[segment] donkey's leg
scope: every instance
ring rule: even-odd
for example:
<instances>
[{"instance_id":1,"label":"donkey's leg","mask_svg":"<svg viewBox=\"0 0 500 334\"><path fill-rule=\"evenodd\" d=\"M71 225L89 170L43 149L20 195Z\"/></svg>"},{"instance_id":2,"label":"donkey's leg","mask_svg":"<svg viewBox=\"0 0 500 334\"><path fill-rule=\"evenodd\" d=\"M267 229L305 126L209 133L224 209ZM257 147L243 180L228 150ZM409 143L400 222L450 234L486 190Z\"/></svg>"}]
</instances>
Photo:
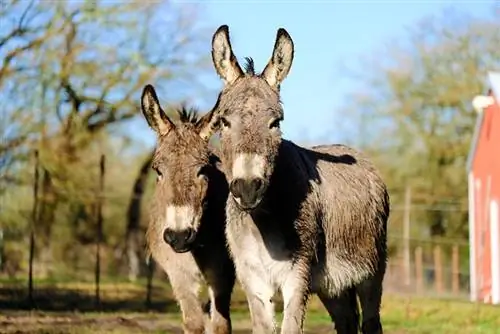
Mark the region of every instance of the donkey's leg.
<instances>
[{"instance_id":1,"label":"donkey's leg","mask_svg":"<svg viewBox=\"0 0 500 334\"><path fill-rule=\"evenodd\" d=\"M265 274L252 271L243 273L239 273L238 276L240 282L245 292L249 307L252 325L252 334L267 334L276 333L275 314L272 298L274 294L274 289L265 278Z\"/></svg>"},{"instance_id":2,"label":"donkey's leg","mask_svg":"<svg viewBox=\"0 0 500 334\"><path fill-rule=\"evenodd\" d=\"M323 293L318 293L318 296L328 312L335 326L336 332L339 334L357 334L359 327L359 311L356 296L356 292L354 288L350 288L337 297L331 297L327 294Z\"/></svg>"},{"instance_id":3,"label":"donkey's leg","mask_svg":"<svg viewBox=\"0 0 500 334\"><path fill-rule=\"evenodd\" d=\"M203 334L205 331L205 322L206 316L203 311L202 305L198 297L201 285L203 281L201 273L193 257L190 253L178 254L174 253L162 240L157 243L157 247L152 250L152 255L156 262L160 265L167 275L175 298L181 309L183 326L185 334Z\"/></svg>"},{"instance_id":4,"label":"donkey's leg","mask_svg":"<svg viewBox=\"0 0 500 334\"><path fill-rule=\"evenodd\" d=\"M211 318L212 334L227 334L231 333L230 306L231 296L235 280L234 273L225 272L219 276L217 281L210 284L209 290L210 298L210 310Z\"/></svg>"},{"instance_id":5,"label":"donkey's leg","mask_svg":"<svg viewBox=\"0 0 500 334\"><path fill-rule=\"evenodd\" d=\"M182 314L183 329L185 334L205 334L205 316L199 297L199 293L201 285L201 280L194 277L186 277L186 275L176 275L176 273L169 273L169 279L172 287L173 293L179 304Z\"/></svg>"},{"instance_id":6,"label":"donkey's leg","mask_svg":"<svg viewBox=\"0 0 500 334\"><path fill-rule=\"evenodd\" d=\"M365 280L356 286L356 290L358 294L360 301L362 312L362 334L382 334L383 330L380 318L380 310L382 295L383 283L383 279L385 271L385 263L383 263L377 273L373 276Z\"/></svg>"},{"instance_id":7,"label":"donkey's leg","mask_svg":"<svg viewBox=\"0 0 500 334\"><path fill-rule=\"evenodd\" d=\"M201 334L205 333L205 314L199 298L199 294L202 282L201 274L193 259L186 256L169 263L160 263L167 273L173 293L180 307L182 315L182 323L185 334Z\"/></svg>"},{"instance_id":8,"label":"donkey's leg","mask_svg":"<svg viewBox=\"0 0 500 334\"><path fill-rule=\"evenodd\" d=\"M303 270L294 270L286 280L282 288L283 301L284 305L282 326L281 331L282 334L296 334L303 333L303 326L306 310L307 302L309 295L309 281L303 277L302 273L307 272L307 268Z\"/></svg>"}]
</instances>

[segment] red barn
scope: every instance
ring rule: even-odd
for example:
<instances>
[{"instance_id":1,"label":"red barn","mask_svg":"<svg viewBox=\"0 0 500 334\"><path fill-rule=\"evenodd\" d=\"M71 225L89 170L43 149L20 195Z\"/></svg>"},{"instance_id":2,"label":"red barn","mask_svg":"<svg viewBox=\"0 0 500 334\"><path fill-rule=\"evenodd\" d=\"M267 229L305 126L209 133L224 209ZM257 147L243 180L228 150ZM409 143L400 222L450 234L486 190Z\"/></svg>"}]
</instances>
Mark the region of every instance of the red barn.
<instances>
[{"instance_id":1,"label":"red barn","mask_svg":"<svg viewBox=\"0 0 500 334\"><path fill-rule=\"evenodd\" d=\"M477 96L473 101L474 108L479 113L467 163L469 203L469 230L470 252L470 296L472 301L482 301L486 303L500 304L500 73L490 72L488 76L490 89L488 96Z\"/></svg>"}]
</instances>

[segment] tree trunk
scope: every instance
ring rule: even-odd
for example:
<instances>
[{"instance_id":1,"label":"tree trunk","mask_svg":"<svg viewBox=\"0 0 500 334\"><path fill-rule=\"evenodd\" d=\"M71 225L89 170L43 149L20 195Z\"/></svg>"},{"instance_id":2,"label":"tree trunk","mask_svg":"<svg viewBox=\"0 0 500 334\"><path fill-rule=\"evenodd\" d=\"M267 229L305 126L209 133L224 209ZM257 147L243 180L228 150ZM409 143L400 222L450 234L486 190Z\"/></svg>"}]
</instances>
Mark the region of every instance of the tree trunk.
<instances>
[{"instance_id":1,"label":"tree trunk","mask_svg":"<svg viewBox=\"0 0 500 334\"><path fill-rule=\"evenodd\" d=\"M126 242L126 254L128 265L128 276L130 281L134 281L138 278L140 271L139 245L141 239L139 234L140 232L141 205L148 173L151 167L153 154L149 154L144 161L138 174L135 180L128 208L127 217Z\"/></svg>"},{"instance_id":2,"label":"tree trunk","mask_svg":"<svg viewBox=\"0 0 500 334\"><path fill-rule=\"evenodd\" d=\"M58 200L55 188L54 187L52 177L48 171L44 168L42 176L42 180L40 204L40 208L38 222L38 226L35 227L37 236L37 247L41 265L40 267L42 275L51 273L52 258L53 256L51 246L51 236L53 224L55 220L55 215L58 204Z\"/></svg>"}]
</instances>

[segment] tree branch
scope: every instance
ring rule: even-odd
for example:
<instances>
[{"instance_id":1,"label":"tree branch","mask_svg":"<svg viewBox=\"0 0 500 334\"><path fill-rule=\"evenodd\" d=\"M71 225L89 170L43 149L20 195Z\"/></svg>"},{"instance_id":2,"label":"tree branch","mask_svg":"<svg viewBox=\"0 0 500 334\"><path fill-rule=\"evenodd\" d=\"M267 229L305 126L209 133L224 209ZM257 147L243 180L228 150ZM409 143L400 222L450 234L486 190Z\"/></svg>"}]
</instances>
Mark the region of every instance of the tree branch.
<instances>
[{"instance_id":1,"label":"tree branch","mask_svg":"<svg viewBox=\"0 0 500 334\"><path fill-rule=\"evenodd\" d=\"M19 147L20 146L25 142L28 136L27 135L23 135L16 138L10 140L5 143L0 144L0 156L8 152L9 151Z\"/></svg>"},{"instance_id":2,"label":"tree branch","mask_svg":"<svg viewBox=\"0 0 500 334\"><path fill-rule=\"evenodd\" d=\"M2 67L0 70L0 85L1 83L4 75L7 71L10 64L12 60L20 54L25 51L41 45L43 43L44 39L45 38L38 38L21 47L19 47L11 51L4 57Z\"/></svg>"}]
</instances>

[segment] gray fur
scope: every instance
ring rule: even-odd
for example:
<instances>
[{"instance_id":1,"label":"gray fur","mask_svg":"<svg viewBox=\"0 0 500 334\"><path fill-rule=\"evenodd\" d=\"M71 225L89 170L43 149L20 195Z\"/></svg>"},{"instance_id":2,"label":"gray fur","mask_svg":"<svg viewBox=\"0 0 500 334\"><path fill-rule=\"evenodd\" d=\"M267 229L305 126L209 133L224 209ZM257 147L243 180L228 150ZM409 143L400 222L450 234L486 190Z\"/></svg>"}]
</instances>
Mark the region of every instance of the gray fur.
<instances>
[{"instance_id":1,"label":"gray fur","mask_svg":"<svg viewBox=\"0 0 500 334\"><path fill-rule=\"evenodd\" d=\"M389 209L389 199L386 187L374 166L357 151L342 145L324 145L308 149L282 139L279 124L284 115L279 96L280 85L290 70L294 52L293 42L285 29L279 29L272 57L262 74L241 70L231 49L227 26L221 26L214 35L212 55L215 67L225 84L212 114L212 129L221 131L221 157L230 187L230 193L226 207L227 217L226 234L238 278L246 293L251 313L254 333L275 332L274 311L271 297L277 289L281 290L285 306L281 334L302 333L307 300L311 293L317 293L335 323L338 333L357 333L357 308L355 296L359 295L363 312L363 333L383 333L379 316L383 281L387 259L386 232Z\"/></svg>"},{"instance_id":2,"label":"gray fur","mask_svg":"<svg viewBox=\"0 0 500 334\"><path fill-rule=\"evenodd\" d=\"M201 137L208 118L204 117L198 119L195 112L184 109L179 112L179 124L175 125L162 110L153 87L149 85L144 88L142 99L142 110L147 121L157 134L157 145L153 160L153 168L159 173L151 210L151 217L147 232L148 248L156 262L163 268L169 279L175 296L181 308L185 334L205 334L205 315L198 295L202 284L208 283L210 296L211 334L231 334L230 299L235 280L234 265L227 250L224 232L225 226L225 205L228 194L227 182L218 162L218 158L209 148L207 139ZM167 227L175 233L181 233L188 228L194 230L195 236L193 243L176 247L166 243L165 235ZM178 216L184 212L173 212L178 214L169 216L168 208L190 208L194 218L187 221ZM179 225L169 225L169 221Z\"/></svg>"}]
</instances>

